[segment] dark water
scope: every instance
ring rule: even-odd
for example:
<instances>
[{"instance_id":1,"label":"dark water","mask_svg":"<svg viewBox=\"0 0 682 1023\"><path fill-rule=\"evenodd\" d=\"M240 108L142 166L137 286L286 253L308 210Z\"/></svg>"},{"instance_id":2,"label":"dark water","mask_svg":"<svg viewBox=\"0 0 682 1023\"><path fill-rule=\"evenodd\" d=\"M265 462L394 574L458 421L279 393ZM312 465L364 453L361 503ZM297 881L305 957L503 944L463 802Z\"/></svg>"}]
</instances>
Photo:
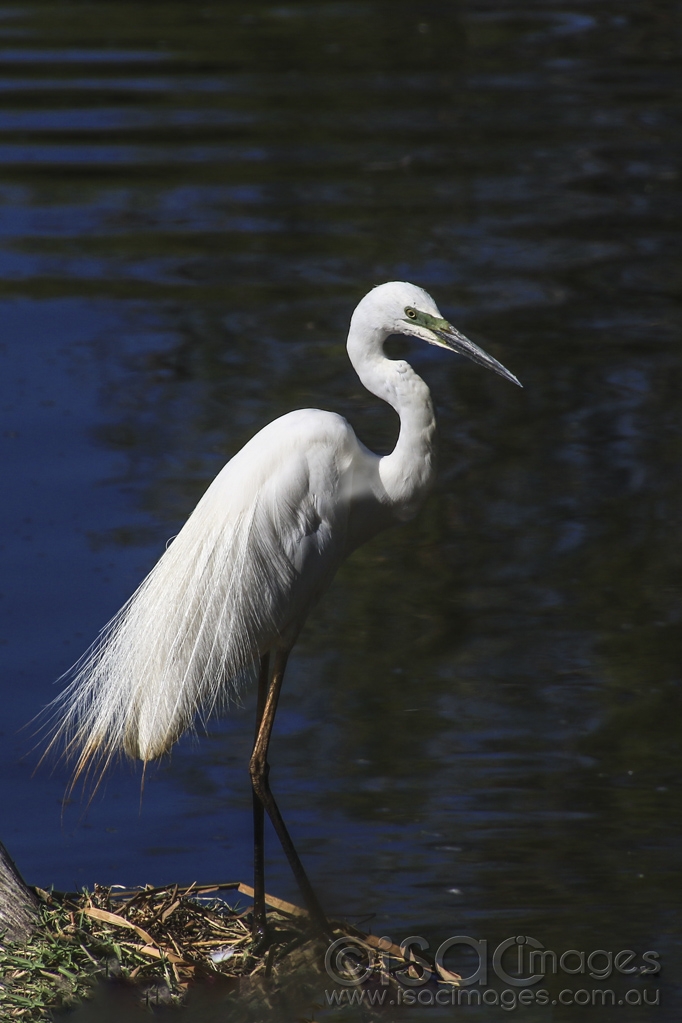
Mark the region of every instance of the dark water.
<instances>
[{"instance_id":1,"label":"dark water","mask_svg":"<svg viewBox=\"0 0 682 1023\"><path fill-rule=\"evenodd\" d=\"M151 777L139 812L139 776L121 767L89 807L75 802L60 819L66 769L32 775L31 732L16 732L55 693L54 684L150 568L221 464L268 420L295 407L318 406L344 413L369 445L387 450L397 433L392 413L363 391L344 356L345 331L354 304L376 282L406 278L431 290L443 313L521 377L523 392L470 364L415 344L404 349L433 389L442 434L439 489L416 522L379 538L352 558L310 621L292 658L272 750L273 786L324 904L399 941L413 933L436 943L457 932L496 942L523 933L554 949L657 950L664 969L630 986L660 990L661 1007L600 1010L598 1019L674 1020L680 944L680 753L682 576L680 150L679 4L546 2L126 3L0 4L0 302L3 480L1 837L30 881L46 886L232 879L250 876L250 800L246 767L253 726L253 700L197 740L186 739ZM299 896L272 838L267 887L287 899ZM518 1008L517 1020L575 1019L578 1009ZM481 1009L476 1019L500 1019L501 1009Z\"/></svg>"}]
</instances>

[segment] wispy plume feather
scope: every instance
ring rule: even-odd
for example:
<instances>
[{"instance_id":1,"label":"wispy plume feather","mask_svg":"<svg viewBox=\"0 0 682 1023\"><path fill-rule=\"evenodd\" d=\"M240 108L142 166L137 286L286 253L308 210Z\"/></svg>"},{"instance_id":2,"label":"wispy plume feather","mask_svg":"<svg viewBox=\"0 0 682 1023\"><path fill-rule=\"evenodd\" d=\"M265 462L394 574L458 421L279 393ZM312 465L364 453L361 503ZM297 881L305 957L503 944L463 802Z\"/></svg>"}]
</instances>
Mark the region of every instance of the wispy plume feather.
<instances>
[{"instance_id":1,"label":"wispy plume feather","mask_svg":"<svg viewBox=\"0 0 682 1023\"><path fill-rule=\"evenodd\" d=\"M95 643L68 673L70 684L46 710L51 736L49 748L62 747L69 758L76 761L74 780L93 769L99 776L119 752L146 762L165 753L185 729L192 726L198 710L205 718L234 700L262 651L268 649L277 633L296 571L279 538L266 494L256 494L247 505L225 492L230 476L223 470L202 498L187 523L128 602L106 626Z\"/></svg>"}]
</instances>

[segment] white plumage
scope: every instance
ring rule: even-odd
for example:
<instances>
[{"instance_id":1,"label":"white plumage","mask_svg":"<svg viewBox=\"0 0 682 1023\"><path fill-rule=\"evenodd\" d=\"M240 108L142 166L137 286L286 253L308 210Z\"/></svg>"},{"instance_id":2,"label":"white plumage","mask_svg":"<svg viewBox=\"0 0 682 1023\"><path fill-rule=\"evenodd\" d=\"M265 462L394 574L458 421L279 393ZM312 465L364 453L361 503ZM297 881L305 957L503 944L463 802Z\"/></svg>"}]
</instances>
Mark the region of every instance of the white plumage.
<instances>
[{"instance_id":1,"label":"white plumage","mask_svg":"<svg viewBox=\"0 0 682 1023\"><path fill-rule=\"evenodd\" d=\"M435 419L428 389L407 362L387 360L382 348L389 333L406 333L465 354L517 383L516 378L445 322L431 298L421 288L395 281L372 290L352 315L348 353L365 387L396 408L401 420L400 438L392 454L379 458L358 441L350 425L336 414L315 410L295 411L267 425L224 467L150 574L73 670L72 682L50 708L59 722L53 741L64 740L68 751L78 756L76 776L94 760L104 767L119 750L146 761L165 753L199 712L206 716L229 702L265 652L290 649L308 613L348 553L383 527L412 517L430 489L434 475Z\"/></svg>"}]
</instances>

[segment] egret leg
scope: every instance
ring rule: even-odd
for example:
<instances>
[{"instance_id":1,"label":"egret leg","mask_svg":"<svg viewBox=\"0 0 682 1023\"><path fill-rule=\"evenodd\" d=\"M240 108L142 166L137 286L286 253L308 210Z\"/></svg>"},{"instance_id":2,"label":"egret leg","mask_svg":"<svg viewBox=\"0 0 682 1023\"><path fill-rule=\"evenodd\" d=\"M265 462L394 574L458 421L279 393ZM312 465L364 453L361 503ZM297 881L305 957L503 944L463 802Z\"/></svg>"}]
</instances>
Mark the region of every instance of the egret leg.
<instances>
[{"instance_id":1,"label":"egret leg","mask_svg":"<svg viewBox=\"0 0 682 1023\"><path fill-rule=\"evenodd\" d=\"M253 812L254 861L254 892L253 935L256 942L264 942L266 935L266 921L264 867L264 806L252 784ZM254 748L258 738L266 702L269 682L269 653L265 653L261 658L259 671Z\"/></svg>"},{"instance_id":2,"label":"egret leg","mask_svg":"<svg viewBox=\"0 0 682 1023\"><path fill-rule=\"evenodd\" d=\"M268 814L288 860L313 924L322 934L327 935L331 932L331 928L312 888L271 791L269 783L269 764L267 758L271 734L289 651L276 650L274 658L273 673L264 706L250 763L250 771L254 793ZM258 924L254 915L254 929ZM265 915L263 903L263 921Z\"/></svg>"}]
</instances>

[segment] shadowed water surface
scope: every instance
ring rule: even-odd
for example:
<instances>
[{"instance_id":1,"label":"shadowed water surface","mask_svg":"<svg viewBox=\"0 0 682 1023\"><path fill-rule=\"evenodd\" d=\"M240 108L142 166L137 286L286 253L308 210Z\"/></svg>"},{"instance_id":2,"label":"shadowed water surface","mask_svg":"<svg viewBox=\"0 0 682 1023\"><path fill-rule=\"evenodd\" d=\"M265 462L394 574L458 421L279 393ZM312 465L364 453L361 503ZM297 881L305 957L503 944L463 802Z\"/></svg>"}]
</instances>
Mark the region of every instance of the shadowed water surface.
<instances>
[{"instance_id":1,"label":"shadowed water surface","mask_svg":"<svg viewBox=\"0 0 682 1023\"><path fill-rule=\"evenodd\" d=\"M440 486L416 522L380 537L353 556L305 629L290 665L272 749L273 787L325 906L397 939L421 933L434 945L454 933L499 940L526 933L553 949L655 949L662 957L660 1008L627 1008L629 1020L672 1019L679 959L681 511L679 7L674 3L397 3L0 3L0 345L3 422L3 655L2 838L31 882L58 886L249 878L250 798L246 768L253 727L253 698L197 741L187 738L148 780L140 812L138 775L118 768L92 803L60 808L68 771L31 773L30 733L16 731L56 693L53 685L134 589L223 463L264 423L294 407L318 406L342 412L375 450L388 450L398 432L394 415L361 388L344 355L345 331L354 305L370 286L390 279L409 279L431 291L445 315L519 375L524 391L453 356L407 343L401 348L432 387L440 421ZM286 898L299 898L272 837L267 887ZM569 1019L571 1010L533 1008L525 1019Z\"/></svg>"}]
</instances>

